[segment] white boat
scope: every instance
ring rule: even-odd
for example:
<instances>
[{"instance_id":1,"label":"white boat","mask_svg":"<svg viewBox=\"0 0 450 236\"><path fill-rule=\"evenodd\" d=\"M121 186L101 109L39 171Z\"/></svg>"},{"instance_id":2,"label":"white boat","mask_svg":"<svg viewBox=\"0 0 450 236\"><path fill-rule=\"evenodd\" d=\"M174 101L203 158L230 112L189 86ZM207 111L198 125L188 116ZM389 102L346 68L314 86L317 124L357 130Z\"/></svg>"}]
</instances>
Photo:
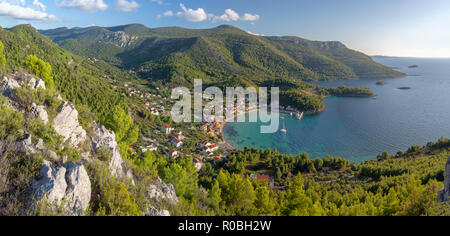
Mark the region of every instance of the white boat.
<instances>
[{"instance_id":1,"label":"white boat","mask_svg":"<svg viewBox=\"0 0 450 236\"><path fill-rule=\"evenodd\" d=\"M286 130L285 124L283 124L283 128L279 131L282 133L287 133L287 128Z\"/></svg>"},{"instance_id":2,"label":"white boat","mask_svg":"<svg viewBox=\"0 0 450 236\"><path fill-rule=\"evenodd\" d=\"M303 116L304 116L304 112L300 112L302 113L298 113L296 114L297 120L302 120Z\"/></svg>"}]
</instances>

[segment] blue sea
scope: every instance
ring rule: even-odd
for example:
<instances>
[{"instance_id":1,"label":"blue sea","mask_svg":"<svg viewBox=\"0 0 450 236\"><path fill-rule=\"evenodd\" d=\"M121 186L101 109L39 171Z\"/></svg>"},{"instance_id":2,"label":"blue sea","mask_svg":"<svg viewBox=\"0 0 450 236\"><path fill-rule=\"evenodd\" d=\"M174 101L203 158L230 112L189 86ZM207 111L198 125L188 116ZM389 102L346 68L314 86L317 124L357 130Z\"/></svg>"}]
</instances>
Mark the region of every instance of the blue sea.
<instances>
[{"instance_id":1,"label":"blue sea","mask_svg":"<svg viewBox=\"0 0 450 236\"><path fill-rule=\"evenodd\" d=\"M394 153L405 150L414 144L424 145L430 141L436 141L442 137L450 137L450 59L430 59L375 57L375 61L407 74L408 76L400 78L384 79L368 79L325 82L318 82L321 86L335 87L341 85L370 87L377 95L376 99L370 98L350 98L330 97L325 100L326 110L322 113L314 115L305 115L301 122L287 114L280 114L280 129L285 125L287 133L262 134L258 131L262 123L228 123L224 130L224 134L227 141L237 148L242 149L246 146L252 147L277 149L279 152L294 155L306 152L312 157L322 157L327 155L344 157L355 163L374 158L385 150ZM386 85L380 86L375 83L381 81L387 81ZM410 90L401 90L400 87L410 87ZM417 69L408 67L412 65L418 65Z\"/></svg>"}]
</instances>

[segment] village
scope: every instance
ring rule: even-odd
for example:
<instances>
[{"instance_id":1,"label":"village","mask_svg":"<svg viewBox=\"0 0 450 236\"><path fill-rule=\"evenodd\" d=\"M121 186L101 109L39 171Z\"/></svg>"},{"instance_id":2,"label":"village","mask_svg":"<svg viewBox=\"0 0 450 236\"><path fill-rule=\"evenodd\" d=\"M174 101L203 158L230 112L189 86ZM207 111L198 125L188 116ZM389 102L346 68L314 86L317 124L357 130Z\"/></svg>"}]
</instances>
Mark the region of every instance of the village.
<instances>
[{"instance_id":1,"label":"village","mask_svg":"<svg viewBox=\"0 0 450 236\"><path fill-rule=\"evenodd\" d=\"M251 112L258 111L258 105L250 103L248 97L244 100L236 102L232 109L233 116L226 119L221 119L213 115L205 115L198 119L202 122L182 123L174 123L171 119L170 111L175 101L169 98L168 87L155 86L152 93L145 88L141 89L135 87L129 83L125 83L124 86L127 92L127 96L139 101L151 116L153 123L148 125L149 130L141 130L142 138L134 147L129 147L131 152L137 155L140 153L152 152L157 156L168 156L172 161L176 161L181 158L192 158L193 163L199 172L206 163L219 163L226 159L229 155L235 151L235 148L226 142L223 135L223 128L230 119L235 119L239 116ZM260 174L250 174L248 178L268 182L274 181L267 175L262 173ZM203 96L203 105L213 100L214 96ZM225 105L221 110L217 110L219 113L228 114L228 109ZM283 108L284 112L298 112L290 107Z\"/></svg>"},{"instance_id":2,"label":"village","mask_svg":"<svg viewBox=\"0 0 450 236\"><path fill-rule=\"evenodd\" d=\"M171 121L170 114L171 107L175 102L166 96L162 95L159 91L167 91L169 88L164 88L154 87L155 93L145 92L135 87L131 84L125 82L124 86L128 94L125 95L142 101L144 106L152 116L155 122L150 132L143 132L143 136L142 140L137 147L129 147L132 153L144 153L150 151L156 154L163 154L168 155L172 159L192 157L197 170L200 170L206 161L222 161L234 147L224 142L222 131L225 123L217 121L214 116L206 117L199 124L193 124L181 123L177 124ZM205 101L210 101L212 98L205 98Z\"/></svg>"}]
</instances>

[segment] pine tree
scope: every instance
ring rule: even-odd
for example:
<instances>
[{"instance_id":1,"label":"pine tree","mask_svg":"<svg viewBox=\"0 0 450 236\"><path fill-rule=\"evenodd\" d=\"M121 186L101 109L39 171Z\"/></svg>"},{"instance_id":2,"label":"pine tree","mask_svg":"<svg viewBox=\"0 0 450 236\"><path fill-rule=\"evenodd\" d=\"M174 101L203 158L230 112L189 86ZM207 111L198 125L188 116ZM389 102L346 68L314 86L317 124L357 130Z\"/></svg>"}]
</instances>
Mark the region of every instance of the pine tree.
<instances>
[{"instance_id":1,"label":"pine tree","mask_svg":"<svg viewBox=\"0 0 450 236\"><path fill-rule=\"evenodd\" d=\"M6 58L4 52L4 46L2 42L0 40L0 76L4 74L2 73L5 73Z\"/></svg>"},{"instance_id":2,"label":"pine tree","mask_svg":"<svg viewBox=\"0 0 450 236\"><path fill-rule=\"evenodd\" d=\"M215 209L219 209L220 205L220 204L222 201L221 195L221 191L220 186L218 180L216 180L212 186L211 190L209 192L209 197L213 202L213 206Z\"/></svg>"}]
</instances>

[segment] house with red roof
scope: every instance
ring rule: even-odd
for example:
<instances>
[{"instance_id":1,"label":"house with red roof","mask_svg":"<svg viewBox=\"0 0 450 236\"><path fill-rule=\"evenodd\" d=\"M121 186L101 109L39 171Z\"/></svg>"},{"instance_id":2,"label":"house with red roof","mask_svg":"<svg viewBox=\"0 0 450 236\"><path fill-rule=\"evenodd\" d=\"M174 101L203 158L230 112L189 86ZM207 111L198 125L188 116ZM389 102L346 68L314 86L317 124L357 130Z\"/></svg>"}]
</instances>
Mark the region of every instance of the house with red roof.
<instances>
[{"instance_id":1,"label":"house with red roof","mask_svg":"<svg viewBox=\"0 0 450 236\"><path fill-rule=\"evenodd\" d=\"M181 147L183 146L183 142L177 138L173 138L171 142L172 142L173 145L177 148Z\"/></svg>"},{"instance_id":2,"label":"house with red roof","mask_svg":"<svg viewBox=\"0 0 450 236\"><path fill-rule=\"evenodd\" d=\"M161 128L162 132L163 132L167 135L172 134L170 133L174 130L171 126L167 125L162 125Z\"/></svg>"},{"instance_id":3,"label":"house with red roof","mask_svg":"<svg viewBox=\"0 0 450 236\"><path fill-rule=\"evenodd\" d=\"M267 181L268 183L269 179L269 176L267 175L258 175L256 179L258 180Z\"/></svg>"},{"instance_id":4,"label":"house with red roof","mask_svg":"<svg viewBox=\"0 0 450 236\"><path fill-rule=\"evenodd\" d=\"M178 157L178 153L175 149L171 149L169 153L169 155L173 158L174 158Z\"/></svg>"}]
</instances>

